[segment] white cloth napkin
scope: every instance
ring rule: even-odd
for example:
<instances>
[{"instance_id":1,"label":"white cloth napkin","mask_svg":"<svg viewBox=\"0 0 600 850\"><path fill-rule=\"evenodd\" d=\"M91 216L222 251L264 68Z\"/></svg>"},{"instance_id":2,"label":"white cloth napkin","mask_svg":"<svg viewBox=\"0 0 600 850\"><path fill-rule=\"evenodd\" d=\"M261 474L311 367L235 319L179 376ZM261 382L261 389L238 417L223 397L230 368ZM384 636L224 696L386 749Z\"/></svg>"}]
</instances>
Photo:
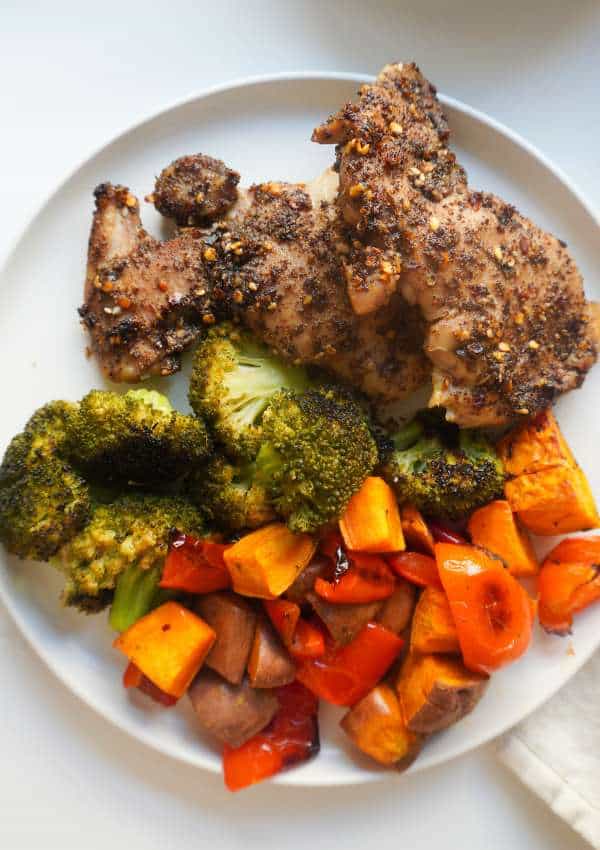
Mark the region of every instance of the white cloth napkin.
<instances>
[{"instance_id":1,"label":"white cloth napkin","mask_svg":"<svg viewBox=\"0 0 600 850\"><path fill-rule=\"evenodd\" d=\"M520 780L545 801L555 813L564 819L594 847L600 849L600 653L597 653L562 690L540 709L500 739L498 745L498 755Z\"/></svg>"}]
</instances>

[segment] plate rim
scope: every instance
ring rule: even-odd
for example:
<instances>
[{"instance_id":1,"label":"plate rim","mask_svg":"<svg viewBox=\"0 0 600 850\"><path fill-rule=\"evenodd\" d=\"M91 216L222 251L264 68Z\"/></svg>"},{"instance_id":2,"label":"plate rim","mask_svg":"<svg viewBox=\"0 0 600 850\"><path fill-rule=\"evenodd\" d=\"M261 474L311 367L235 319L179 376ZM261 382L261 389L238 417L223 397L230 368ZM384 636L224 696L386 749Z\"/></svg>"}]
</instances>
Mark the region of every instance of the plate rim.
<instances>
[{"instance_id":1,"label":"plate rim","mask_svg":"<svg viewBox=\"0 0 600 850\"><path fill-rule=\"evenodd\" d=\"M37 219L77 173L88 165L108 147L152 121L162 118L168 113L219 94L255 86L298 81L325 81L359 83L374 81L373 74L338 71L302 70L242 76L194 91L146 113L105 139L73 165L42 198L34 207L24 224L0 254L0 285L8 267L28 237ZM114 726L127 735L165 756L215 774L219 771L212 764L199 764L197 755L173 752L170 748L150 736L150 732L141 726L134 732L120 718L107 715L101 706L54 664L51 654L41 646L30 629L26 617L19 612L0 582L0 600L12 621L35 654L70 693L74 695L106 722ZM600 230L600 211L587 199L574 181L544 153L518 133L486 113L457 99L440 93L439 97L444 107L449 107L496 132L537 160L572 196ZM465 746L458 743L450 751L433 758L426 763L415 762L408 774L435 767L460 757L499 737L532 714L570 680L600 645L600 632L597 642L587 653L579 653L566 679L548 694L535 701L532 706L518 721L488 735L484 733ZM391 772L368 770L350 775L344 780L326 774L322 777L306 779L301 767L294 771L274 777L271 783L291 787L341 787L385 780L396 775Z\"/></svg>"}]
</instances>

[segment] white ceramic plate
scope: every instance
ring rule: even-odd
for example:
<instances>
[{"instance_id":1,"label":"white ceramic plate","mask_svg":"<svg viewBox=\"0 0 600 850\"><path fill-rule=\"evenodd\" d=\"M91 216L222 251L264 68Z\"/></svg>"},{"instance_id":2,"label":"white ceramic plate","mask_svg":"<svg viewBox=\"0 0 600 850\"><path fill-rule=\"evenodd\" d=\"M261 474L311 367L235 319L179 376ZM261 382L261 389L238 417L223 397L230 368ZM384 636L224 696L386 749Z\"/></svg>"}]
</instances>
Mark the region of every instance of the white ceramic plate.
<instances>
[{"instance_id":1,"label":"white ceramic plate","mask_svg":"<svg viewBox=\"0 0 600 850\"><path fill-rule=\"evenodd\" d=\"M0 283L0 359L5 365L0 440L2 450L36 407L50 398L76 399L103 382L93 361L85 358L86 339L77 322L76 307L80 305L94 185L106 180L128 184L140 197L151 190L155 175L177 155L199 151L216 155L241 172L244 183L268 179L307 180L331 163L333 149L309 143L311 128L353 95L362 76L337 74L299 74L249 80L215 89L178 104L121 135L78 168L42 207L8 258ZM149 745L176 758L213 771L221 770L218 749L199 735L186 699L175 711L155 708L143 697L128 695L119 682L125 659L111 647L112 636L104 615L86 618L59 606L61 578L47 565L19 562L0 553L0 588L3 601L31 645L67 687L114 724ZM584 273L589 296L599 298L597 271L598 222L568 181L528 144L489 118L449 98L444 98L459 160L467 167L472 186L496 191L544 226L567 240ZM471 716L428 743L412 771L444 762L491 739L522 719L564 684L600 642L600 608L580 615L572 641L536 634L532 649L522 661L495 675L486 696ZM387 777L351 751L335 722L339 714L332 709L323 711L321 754L313 762L280 776L276 781L292 785L338 785L370 781ZM583 389L563 399L558 408L561 423L596 492L600 493L599 447L596 440L600 367L587 380ZM179 406L185 406L186 383L182 376L157 383ZM159 217L148 204L142 212L149 229L159 233Z\"/></svg>"}]
</instances>

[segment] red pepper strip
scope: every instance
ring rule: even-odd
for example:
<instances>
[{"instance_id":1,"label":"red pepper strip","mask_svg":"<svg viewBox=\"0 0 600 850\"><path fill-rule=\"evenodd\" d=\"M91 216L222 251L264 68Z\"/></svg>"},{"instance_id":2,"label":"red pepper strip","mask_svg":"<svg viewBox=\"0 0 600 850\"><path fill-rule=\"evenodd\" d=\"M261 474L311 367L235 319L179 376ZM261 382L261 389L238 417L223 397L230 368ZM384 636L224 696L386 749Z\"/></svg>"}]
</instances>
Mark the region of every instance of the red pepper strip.
<instances>
[{"instance_id":1,"label":"red pepper strip","mask_svg":"<svg viewBox=\"0 0 600 850\"><path fill-rule=\"evenodd\" d=\"M171 707L176 704L178 699L166 693L159 688L149 679L148 679L136 665L130 662L125 671L123 677L123 684L126 689L132 688L136 688L151 698L156 702L166 707Z\"/></svg>"},{"instance_id":2,"label":"red pepper strip","mask_svg":"<svg viewBox=\"0 0 600 850\"><path fill-rule=\"evenodd\" d=\"M279 598L272 600L265 600L263 604L268 615L274 627L280 636L285 646L289 648L293 641L301 611L299 604Z\"/></svg>"},{"instance_id":3,"label":"red pepper strip","mask_svg":"<svg viewBox=\"0 0 600 850\"><path fill-rule=\"evenodd\" d=\"M431 520L427 520L427 523L434 539L438 543L448 543L460 545L468 542L465 538L456 532L449 526L443 523Z\"/></svg>"},{"instance_id":4,"label":"red pepper strip","mask_svg":"<svg viewBox=\"0 0 600 850\"><path fill-rule=\"evenodd\" d=\"M231 583L230 574L225 565L223 554L227 545L182 534L172 541L164 566L159 587L180 590L196 594L206 593L230 587Z\"/></svg>"},{"instance_id":5,"label":"red pepper strip","mask_svg":"<svg viewBox=\"0 0 600 850\"><path fill-rule=\"evenodd\" d=\"M387 561L393 569L398 575L407 579L414 584L421 586L431 586L440 589L442 588L441 580L436 562L433 557L414 552L404 552L388 557Z\"/></svg>"},{"instance_id":6,"label":"red pepper strip","mask_svg":"<svg viewBox=\"0 0 600 850\"><path fill-rule=\"evenodd\" d=\"M303 761L318 753L319 749L319 738L317 714L319 701L300 682L295 682L278 689L277 695L280 705L279 711L268 726L240 747L235 749L225 744L223 752L223 765L225 784L230 791L237 791L271 776L286 768Z\"/></svg>"},{"instance_id":7,"label":"red pepper strip","mask_svg":"<svg viewBox=\"0 0 600 850\"><path fill-rule=\"evenodd\" d=\"M580 611L600 598L600 536L564 539L549 553L543 563L539 576L539 619L543 628L552 633L564 635L570 633L574 614Z\"/></svg>"},{"instance_id":8,"label":"red pepper strip","mask_svg":"<svg viewBox=\"0 0 600 850\"><path fill-rule=\"evenodd\" d=\"M403 639L377 623L370 622L364 627L352 642L340 648L330 645L321 658L300 661L297 670L297 679L321 698L336 705L350 706L362 699L382 678L397 656L404 643Z\"/></svg>"},{"instance_id":9,"label":"red pepper strip","mask_svg":"<svg viewBox=\"0 0 600 850\"><path fill-rule=\"evenodd\" d=\"M392 595L395 587L394 577L383 558L376 555L361 553L353 553L349 555L350 567L337 581L330 582L318 577L315 582L314 589L319 596L330 603L350 604L355 603L367 603L384 599Z\"/></svg>"},{"instance_id":10,"label":"red pepper strip","mask_svg":"<svg viewBox=\"0 0 600 850\"><path fill-rule=\"evenodd\" d=\"M325 637L323 631L311 623L301 618L298 622L296 628L292 642L289 648L290 654L297 660L318 658L324 655L326 648Z\"/></svg>"}]
</instances>

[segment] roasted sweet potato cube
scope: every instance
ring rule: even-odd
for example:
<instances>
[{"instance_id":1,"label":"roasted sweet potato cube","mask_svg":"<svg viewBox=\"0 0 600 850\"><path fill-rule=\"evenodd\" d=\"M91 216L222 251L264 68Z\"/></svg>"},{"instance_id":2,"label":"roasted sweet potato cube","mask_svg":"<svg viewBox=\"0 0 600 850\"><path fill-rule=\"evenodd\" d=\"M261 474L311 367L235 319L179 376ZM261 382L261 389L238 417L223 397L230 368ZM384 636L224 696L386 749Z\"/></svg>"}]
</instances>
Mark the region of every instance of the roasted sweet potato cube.
<instances>
[{"instance_id":1,"label":"roasted sweet potato cube","mask_svg":"<svg viewBox=\"0 0 600 850\"><path fill-rule=\"evenodd\" d=\"M210 670L204 669L196 678L189 689L189 696L198 719L203 729L213 735L220 741L234 747L239 747L270 723L280 705L274 692L266 689L260 690L252 688L246 678L239 685L232 685Z\"/></svg>"},{"instance_id":2,"label":"roasted sweet potato cube","mask_svg":"<svg viewBox=\"0 0 600 850\"><path fill-rule=\"evenodd\" d=\"M340 723L343 729L360 750L382 765L393 765L399 770L405 769L414 761L421 747L422 737L408 730L404 722L397 696L389 685L382 683L377 686L349 710Z\"/></svg>"},{"instance_id":3,"label":"roasted sweet potato cube","mask_svg":"<svg viewBox=\"0 0 600 850\"><path fill-rule=\"evenodd\" d=\"M457 631L446 594L443 590L431 586L424 589L416 606L413 619L410 643L412 651L424 654L439 653L460 654L460 648Z\"/></svg>"},{"instance_id":4,"label":"roasted sweet potato cube","mask_svg":"<svg viewBox=\"0 0 600 850\"><path fill-rule=\"evenodd\" d=\"M474 512L469 520L468 529L473 543L500 557L504 562L512 575L519 576L528 576L537 574L539 566L532 544L526 532L519 527L518 520L507 500L495 500Z\"/></svg>"},{"instance_id":5,"label":"roasted sweet potato cube","mask_svg":"<svg viewBox=\"0 0 600 850\"><path fill-rule=\"evenodd\" d=\"M296 666L271 624L262 614L258 619L251 651L247 666L250 683L254 688L275 688L288 684L294 680L296 673Z\"/></svg>"},{"instance_id":6,"label":"roasted sweet potato cube","mask_svg":"<svg viewBox=\"0 0 600 850\"><path fill-rule=\"evenodd\" d=\"M406 579L399 577L396 583L396 587L392 595L385 600L377 616L377 622L396 634L401 635L410 623L415 608L416 594L416 587Z\"/></svg>"},{"instance_id":7,"label":"roasted sweet potato cube","mask_svg":"<svg viewBox=\"0 0 600 850\"><path fill-rule=\"evenodd\" d=\"M525 474L532 474L557 465L574 465L574 459L571 451L562 434L552 411L548 409L520 427L513 429L499 443L497 449L507 475L513 477Z\"/></svg>"},{"instance_id":8,"label":"roasted sweet potato cube","mask_svg":"<svg viewBox=\"0 0 600 850\"><path fill-rule=\"evenodd\" d=\"M408 547L430 555L434 555L434 550L435 542L428 526L418 509L411 505L403 505L401 508L401 522L402 528L406 541Z\"/></svg>"},{"instance_id":9,"label":"roasted sweet potato cube","mask_svg":"<svg viewBox=\"0 0 600 850\"><path fill-rule=\"evenodd\" d=\"M191 611L176 602L167 602L138 620L115 640L113 645L120 650L159 688L166 693L177 698L182 696L202 665L215 640L215 633L211 627Z\"/></svg>"},{"instance_id":10,"label":"roasted sweet potato cube","mask_svg":"<svg viewBox=\"0 0 600 850\"><path fill-rule=\"evenodd\" d=\"M505 483L505 494L511 508L526 528L536 534L543 535L552 535L585 530L599 527L600 521L593 496L587 480L578 466L559 465L530 474L524 474Z\"/></svg>"},{"instance_id":11,"label":"roasted sweet potato cube","mask_svg":"<svg viewBox=\"0 0 600 850\"><path fill-rule=\"evenodd\" d=\"M217 672L231 683L238 684L242 681L253 642L257 617L256 612L250 603L236 594L228 592L216 592L200 597L196 603L195 610L215 631L216 639L205 661L206 665Z\"/></svg>"},{"instance_id":12,"label":"roasted sweet potato cube","mask_svg":"<svg viewBox=\"0 0 600 850\"><path fill-rule=\"evenodd\" d=\"M315 593L311 592L307 595L307 599L325 625L330 634L336 643L341 646L351 642L368 622L375 620L382 606L381 601L359 604L340 604L327 602Z\"/></svg>"},{"instance_id":13,"label":"roasted sweet potato cube","mask_svg":"<svg viewBox=\"0 0 600 850\"><path fill-rule=\"evenodd\" d=\"M488 677L467 670L458 658L441 655L422 655L411 653L404 662L397 684L397 691L404 721L409 730L418 734L430 734L446 728L457 722L472 711L482 696L488 683Z\"/></svg>"}]
</instances>

